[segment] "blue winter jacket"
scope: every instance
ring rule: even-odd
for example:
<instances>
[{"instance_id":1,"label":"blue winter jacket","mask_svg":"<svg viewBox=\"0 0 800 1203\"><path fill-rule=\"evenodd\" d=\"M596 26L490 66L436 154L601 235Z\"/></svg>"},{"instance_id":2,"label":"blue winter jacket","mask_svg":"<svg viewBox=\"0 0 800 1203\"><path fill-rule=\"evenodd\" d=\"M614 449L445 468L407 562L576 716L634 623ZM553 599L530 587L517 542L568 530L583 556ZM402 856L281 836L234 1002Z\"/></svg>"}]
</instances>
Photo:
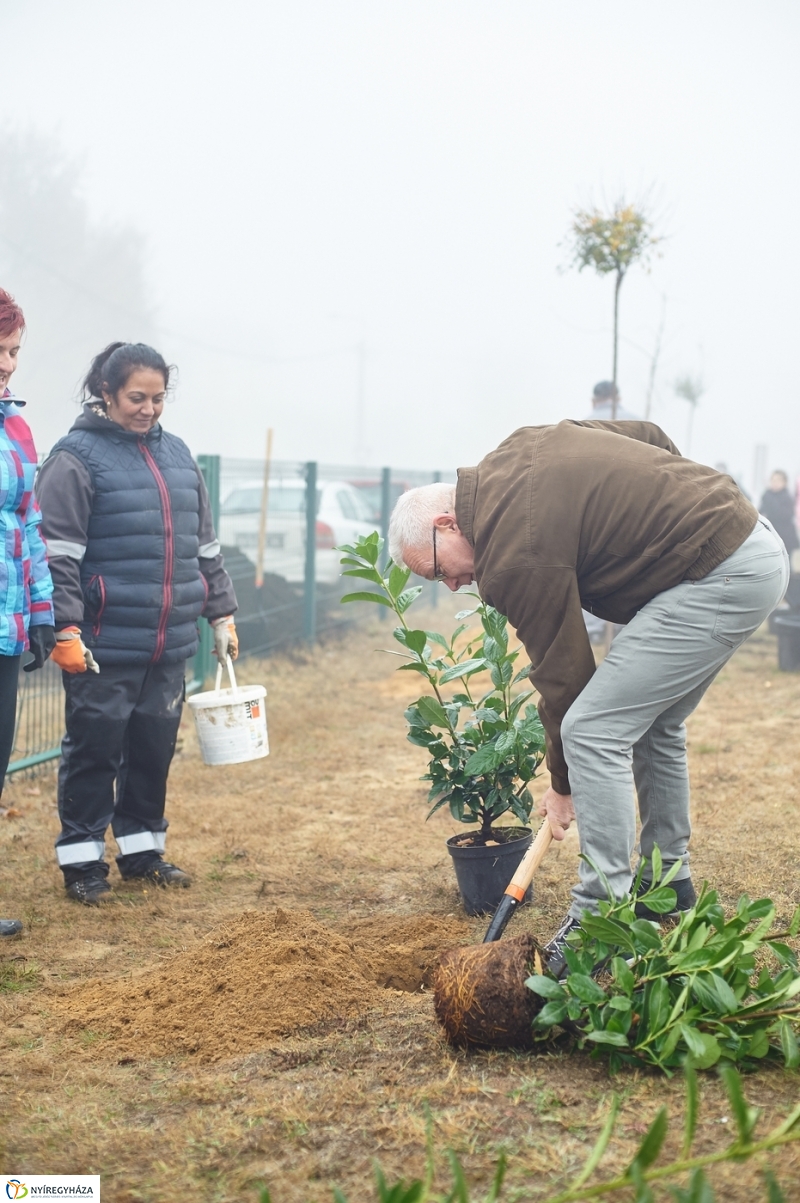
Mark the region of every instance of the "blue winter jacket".
<instances>
[{"instance_id":1,"label":"blue winter jacket","mask_svg":"<svg viewBox=\"0 0 800 1203\"><path fill-rule=\"evenodd\" d=\"M88 403L68 434L55 445L41 471L38 492L44 513L45 531L56 584L56 627L77 621L86 645L92 649L102 670L103 664L178 663L193 655L198 647L197 620L204 611L210 619L234 612L236 603L213 530L205 547L199 544L201 509L208 499L196 466L185 443L156 424L146 435L130 432L107 418L100 407Z\"/></svg>"},{"instance_id":2,"label":"blue winter jacket","mask_svg":"<svg viewBox=\"0 0 800 1203\"><path fill-rule=\"evenodd\" d=\"M0 655L19 656L28 646L28 628L32 625L53 625L53 586L40 531L41 515L33 493L37 456L30 429L21 416L18 403L6 389L0 402L0 533L2 537L2 556L0 560Z\"/></svg>"}]
</instances>

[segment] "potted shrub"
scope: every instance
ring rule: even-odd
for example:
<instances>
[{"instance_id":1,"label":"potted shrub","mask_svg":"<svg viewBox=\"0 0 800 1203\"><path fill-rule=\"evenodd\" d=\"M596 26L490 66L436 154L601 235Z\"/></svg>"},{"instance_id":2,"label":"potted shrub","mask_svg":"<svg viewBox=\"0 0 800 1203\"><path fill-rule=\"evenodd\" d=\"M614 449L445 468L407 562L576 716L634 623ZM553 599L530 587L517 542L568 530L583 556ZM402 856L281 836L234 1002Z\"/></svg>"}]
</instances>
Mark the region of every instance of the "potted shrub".
<instances>
[{"instance_id":1,"label":"potted shrub","mask_svg":"<svg viewBox=\"0 0 800 1203\"><path fill-rule=\"evenodd\" d=\"M528 677L529 665L516 670L520 647L510 651L506 618L476 597L478 605L455 616L460 623L449 638L437 632L411 628L405 616L422 591L422 586L407 587L411 572L389 562L383 570L379 565L383 540L376 533L340 548L344 575L366 580L375 588L345 595L342 602L367 601L390 609L400 621L393 634L402 651L394 652L406 661L398 671L417 672L430 688L405 711L410 742L426 749L429 756L428 770L421 779L430 781L428 817L447 805L453 818L464 824L477 824L477 829L447 840L465 910L473 915L494 910L533 837L527 824L533 804L528 787L545 755L545 736L530 689L514 693L514 686ZM481 629L459 646L459 639L468 628L463 619L477 614ZM470 679L488 672L492 685L475 696ZM497 825L504 815L515 818L518 826Z\"/></svg>"}]
</instances>

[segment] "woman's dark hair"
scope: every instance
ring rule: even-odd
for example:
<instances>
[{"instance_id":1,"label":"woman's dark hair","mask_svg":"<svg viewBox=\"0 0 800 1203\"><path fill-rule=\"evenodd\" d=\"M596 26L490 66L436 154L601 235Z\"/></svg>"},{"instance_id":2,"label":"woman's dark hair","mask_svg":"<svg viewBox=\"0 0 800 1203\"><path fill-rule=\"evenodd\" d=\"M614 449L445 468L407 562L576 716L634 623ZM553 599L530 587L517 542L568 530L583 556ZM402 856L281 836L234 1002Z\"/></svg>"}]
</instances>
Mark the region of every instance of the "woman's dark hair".
<instances>
[{"instance_id":1,"label":"woman's dark hair","mask_svg":"<svg viewBox=\"0 0 800 1203\"><path fill-rule=\"evenodd\" d=\"M110 344L94 358L89 371L83 383L84 398L88 399L93 397L102 400L104 391L113 395L123 388L134 371L140 368L147 368L162 372L166 389L168 387L171 370L161 354L147 344L115 342Z\"/></svg>"}]
</instances>

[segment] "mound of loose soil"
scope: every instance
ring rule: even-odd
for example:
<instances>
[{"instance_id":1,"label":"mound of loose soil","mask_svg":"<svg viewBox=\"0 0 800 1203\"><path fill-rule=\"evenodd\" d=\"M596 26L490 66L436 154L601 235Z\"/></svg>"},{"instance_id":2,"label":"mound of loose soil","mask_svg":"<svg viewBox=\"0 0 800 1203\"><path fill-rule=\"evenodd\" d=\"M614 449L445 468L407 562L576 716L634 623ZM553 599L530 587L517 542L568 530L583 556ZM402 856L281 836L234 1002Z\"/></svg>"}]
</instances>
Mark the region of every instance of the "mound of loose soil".
<instances>
[{"instance_id":1,"label":"mound of loose soil","mask_svg":"<svg viewBox=\"0 0 800 1203\"><path fill-rule=\"evenodd\" d=\"M320 925L308 911L288 912L279 909L271 913L249 912L213 930L198 944L158 968L120 979L89 982L59 998L54 1009L65 1018L64 1031L91 1035L92 1055L111 1055L118 1060L189 1054L204 1063L244 1054L324 1020L352 1018L380 1005L382 988L414 991L430 979L439 953L450 944L464 942L465 928L458 921L430 918L375 918L355 923L345 936Z\"/></svg>"}]
</instances>

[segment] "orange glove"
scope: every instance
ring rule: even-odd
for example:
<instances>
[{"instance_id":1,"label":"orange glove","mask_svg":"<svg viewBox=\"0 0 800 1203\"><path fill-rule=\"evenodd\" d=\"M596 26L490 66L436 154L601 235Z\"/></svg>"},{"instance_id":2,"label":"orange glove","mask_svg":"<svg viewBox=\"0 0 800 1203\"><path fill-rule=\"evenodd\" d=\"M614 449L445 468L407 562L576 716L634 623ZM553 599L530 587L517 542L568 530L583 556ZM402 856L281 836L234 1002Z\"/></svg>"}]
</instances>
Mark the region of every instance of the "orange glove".
<instances>
[{"instance_id":1,"label":"orange glove","mask_svg":"<svg viewBox=\"0 0 800 1203\"><path fill-rule=\"evenodd\" d=\"M51 655L51 659L63 670L69 673L83 673L89 670L98 674L100 670L90 650L86 648L82 641L80 629L76 626L71 626L56 632L56 645Z\"/></svg>"},{"instance_id":2,"label":"orange glove","mask_svg":"<svg viewBox=\"0 0 800 1203\"><path fill-rule=\"evenodd\" d=\"M230 615L218 619L211 623L214 636L215 646L214 651L220 661L224 663L226 656L230 654L231 660L236 660L238 653L238 638L234 621Z\"/></svg>"}]
</instances>

